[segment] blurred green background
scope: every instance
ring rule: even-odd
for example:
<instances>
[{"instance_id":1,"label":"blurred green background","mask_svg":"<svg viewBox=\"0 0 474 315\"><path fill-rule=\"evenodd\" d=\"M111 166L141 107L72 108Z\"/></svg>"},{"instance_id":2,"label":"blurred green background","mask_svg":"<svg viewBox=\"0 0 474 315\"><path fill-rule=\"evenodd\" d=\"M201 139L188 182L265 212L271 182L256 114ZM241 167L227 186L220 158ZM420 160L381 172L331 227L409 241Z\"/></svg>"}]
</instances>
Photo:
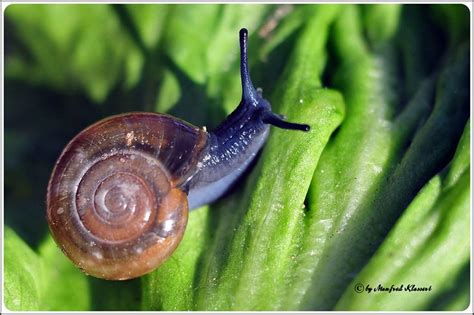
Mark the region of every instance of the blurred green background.
<instances>
[{"instance_id":1,"label":"blurred green background","mask_svg":"<svg viewBox=\"0 0 474 315\"><path fill-rule=\"evenodd\" d=\"M470 137L469 108L469 11L464 5L298 5L292 4L208 5L43 5L10 5L5 12L5 163L5 249L4 302L12 310L459 310L469 305ZM231 194L214 205L193 211L183 244L164 267L140 279L121 282L105 281L85 276L63 257L49 236L45 215L45 194L50 172L62 149L73 136L93 122L110 115L130 111L167 112L199 126L214 127L239 104L240 92L238 32L241 27L249 28L249 58L252 80L272 103L274 110L313 127L309 135L275 130L251 177L242 182ZM373 286L399 284L433 285L432 292L378 294L354 292L355 283Z\"/></svg>"}]
</instances>

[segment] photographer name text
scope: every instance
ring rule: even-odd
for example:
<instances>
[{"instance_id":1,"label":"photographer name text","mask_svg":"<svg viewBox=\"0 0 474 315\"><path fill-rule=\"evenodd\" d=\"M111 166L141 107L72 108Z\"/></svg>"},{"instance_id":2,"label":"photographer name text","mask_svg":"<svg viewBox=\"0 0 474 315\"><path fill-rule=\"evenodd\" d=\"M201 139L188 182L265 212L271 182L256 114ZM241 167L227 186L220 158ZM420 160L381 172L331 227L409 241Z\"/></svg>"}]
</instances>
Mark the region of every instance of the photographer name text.
<instances>
[{"instance_id":1,"label":"photographer name text","mask_svg":"<svg viewBox=\"0 0 474 315\"><path fill-rule=\"evenodd\" d=\"M383 292L387 293L400 292L428 292L432 291L432 285L426 286L418 286L415 284L405 284L385 286L381 284L374 286L368 285L370 284L365 285L361 283L357 283L354 287L355 292L360 293L364 292L371 293Z\"/></svg>"}]
</instances>

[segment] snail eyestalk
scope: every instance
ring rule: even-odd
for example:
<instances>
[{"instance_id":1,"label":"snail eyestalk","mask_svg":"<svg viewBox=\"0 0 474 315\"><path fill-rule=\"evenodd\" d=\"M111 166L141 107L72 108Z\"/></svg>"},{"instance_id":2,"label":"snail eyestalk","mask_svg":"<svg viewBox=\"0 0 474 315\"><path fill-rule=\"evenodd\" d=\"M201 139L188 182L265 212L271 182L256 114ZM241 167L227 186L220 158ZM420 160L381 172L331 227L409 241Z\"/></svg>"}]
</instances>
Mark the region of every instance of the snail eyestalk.
<instances>
[{"instance_id":1,"label":"snail eyestalk","mask_svg":"<svg viewBox=\"0 0 474 315\"><path fill-rule=\"evenodd\" d=\"M306 124L301 124L293 123L285 121L281 115L276 114L272 112L264 112L262 116L262 122L284 129L295 130L305 131L309 131L310 130L310 126Z\"/></svg>"},{"instance_id":2,"label":"snail eyestalk","mask_svg":"<svg viewBox=\"0 0 474 315\"><path fill-rule=\"evenodd\" d=\"M248 33L247 29L243 28L239 31L240 45L240 51L241 55L240 64L241 75L242 89L242 102L251 102L256 107L258 103L257 95L256 91L252 83L250 76L248 64L248 57L247 53L248 49Z\"/></svg>"}]
</instances>

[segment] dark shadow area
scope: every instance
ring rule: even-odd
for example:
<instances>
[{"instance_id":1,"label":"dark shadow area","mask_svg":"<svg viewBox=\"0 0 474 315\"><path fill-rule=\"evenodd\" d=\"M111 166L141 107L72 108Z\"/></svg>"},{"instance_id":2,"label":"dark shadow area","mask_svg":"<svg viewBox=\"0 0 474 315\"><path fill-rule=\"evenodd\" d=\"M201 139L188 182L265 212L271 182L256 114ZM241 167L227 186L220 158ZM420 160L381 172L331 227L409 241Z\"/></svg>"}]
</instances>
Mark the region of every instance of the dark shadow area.
<instances>
[{"instance_id":1,"label":"dark shadow area","mask_svg":"<svg viewBox=\"0 0 474 315\"><path fill-rule=\"evenodd\" d=\"M401 88L400 102L401 106L398 111L403 110L403 106L411 99L418 89L422 80L434 74L433 70L441 65L442 56L445 52L447 41L447 35L440 26L435 23L430 15L423 14L426 10L426 6L412 4L403 6L400 18L403 22L395 35L394 41L399 48L400 67L399 65L400 81L404 84Z\"/></svg>"},{"instance_id":2,"label":"dark shadow area","mask_svg":"<svg viewBox=\"0 0 474 315\"><path fill-rule=\"evenodd\" d=\"M280 44L273 49L271 51L264 62L260 60L254 63L256 66L251 68L252 81L256 87L261 87L263 90L263 96L273 104L276 102L273 98L276 93L277 84L278 82L275 78L281 78L284 72L290 58L297 39L305 25L301 25L298 29L293 32ZM258 58L258 54L255 53L253 58L251 53L249 59L251 60L254 58ZM250 45L249 49L253 49ZM260 41L262 39L256 38Z\"/></svg>"},{"instance_id":3,"label":"dark shadow area","mask_svg":"<svg viewBox=\"0 0 474 315\"><path fill-rule=\"evenodd\" d=\"M194 82L167 56L163 55L163 62L168 69L175 75L179 83L181 90L181 96L178 102L172 108L169 113L174 116L186 121L196 126L207 126L209 131L215 127L220 123L219 118L221 117L225 117L225 113L217 101L209 98L206 93L205 87Z\"/></svg>"},{"instance_id":4,"label":"dark shadow area","mask_svg":"<svg viewBox=\"0 0 474 315\"><path fill-rule=\"evenodd\" d=\"M91 309L95 311L136 311L141 309L141 279L139 278L122 281L112 281L104 280L92 277L88 278L91 290Z\"/></svg>"},{"instance_id":5,"label":"dark shadow area","mask_svg":"<svg viewBox=\"0 0 474 315\"><path fill-rule=\"evenodd\" d=\"M5 135L5 223L14 228L31 246L36 247L44 237L47 230L47 224L45 218L45 204L47 183L55 162L63 148L74 135L89 124L100 118L100 114L96 106L80 95L62 95L45 88L30 86L17 81L5 80Z\"/></svg>"},{"instance_id":6,"label":"dark shadow area","mask_svg":"<svg viewBox=\"0 0 474 315\"><path fill-rule=\"evenodd\" d=\"M461 270L453 282L449 284L447 289L445 290L435 298L433 299L433 303L427 307L427 310L433 311L437 311L441 310L444 311L448 310L455 311L462 311L466 309L469 305L469 297L471 296L470 287L470 281L471 277L470 270L470 263L466 263L466 264ZM462 306L457 303L461 308L456 310L450 309L449 305L453 303L453 301L460 301L459 297L465 297L466 304Z\"/></svg>"}]
</instances>

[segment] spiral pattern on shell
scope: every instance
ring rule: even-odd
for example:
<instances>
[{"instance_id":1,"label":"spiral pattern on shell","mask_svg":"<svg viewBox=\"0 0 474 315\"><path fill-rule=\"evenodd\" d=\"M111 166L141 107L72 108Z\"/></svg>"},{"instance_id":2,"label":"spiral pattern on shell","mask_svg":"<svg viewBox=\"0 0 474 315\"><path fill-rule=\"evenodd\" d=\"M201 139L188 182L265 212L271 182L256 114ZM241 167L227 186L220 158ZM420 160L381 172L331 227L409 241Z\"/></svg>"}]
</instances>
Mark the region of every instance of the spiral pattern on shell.
<instances>
[{"instance_id":1,"label":"spiral pattern on shell","mask_svg":"<svg viewBox=\"0 0 474 315\"><path fill-rule=\"evenodd\" d=\"M205 132L189 124L166 115L147 113L131 113L113 117L100 121L81 132L67 145L57 162L48 186L47 203L47 217L53 237L67 256L83 271L100 278L122 280L136 277L149 272L159 266L175 249L183 236L188 214L187 196L182 187L196 172L199 159L205 148L207 137Z\"/></svg>"}]
</instances>

